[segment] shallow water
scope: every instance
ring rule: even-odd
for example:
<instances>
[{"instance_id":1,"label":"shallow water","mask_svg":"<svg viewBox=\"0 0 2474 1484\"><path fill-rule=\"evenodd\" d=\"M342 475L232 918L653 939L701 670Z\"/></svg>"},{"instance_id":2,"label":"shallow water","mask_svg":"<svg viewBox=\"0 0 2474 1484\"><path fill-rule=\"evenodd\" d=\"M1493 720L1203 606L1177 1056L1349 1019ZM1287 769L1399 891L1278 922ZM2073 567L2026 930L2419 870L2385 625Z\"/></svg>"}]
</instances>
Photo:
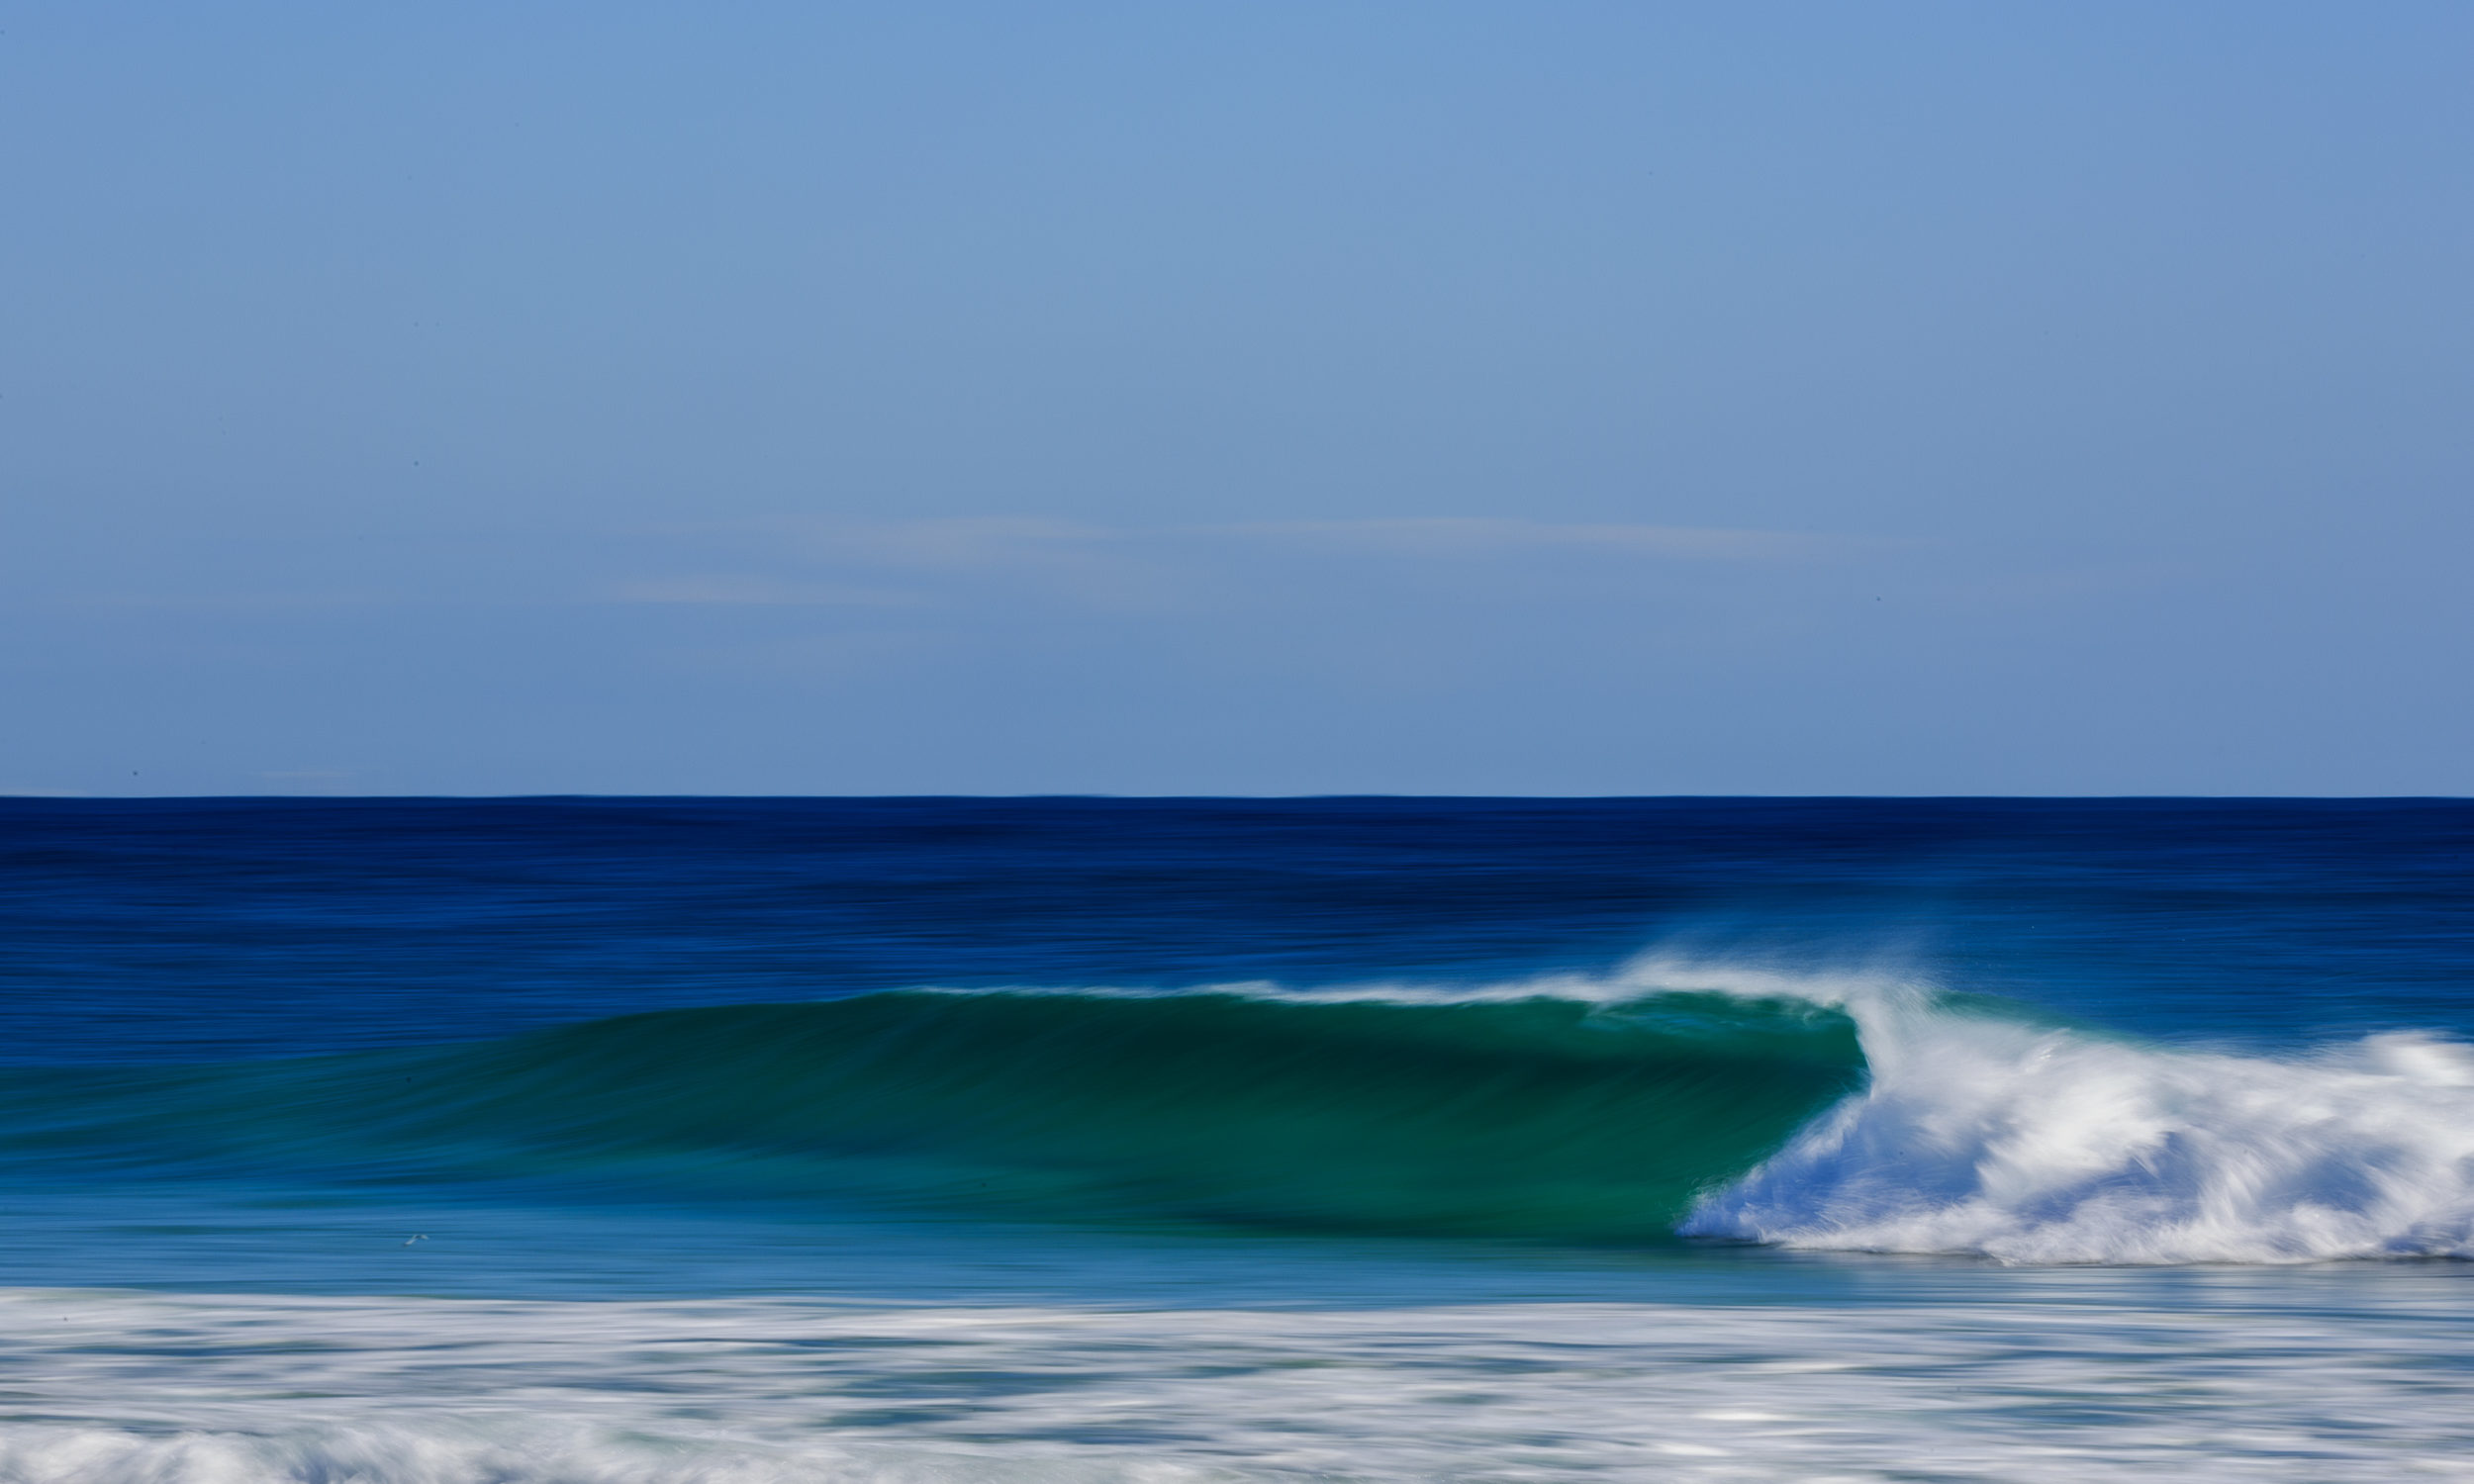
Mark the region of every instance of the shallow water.
<instances>
[{"instance_id":1,"label":"shallow water","mask_svg":"<svg viewBox=\"0 0 2474 1484\"><path fill-rule=\"evenodd\" d=\"M2028 1281L1982 1272L1965 1298L1947 1292L1950 1275L1824 1303L1787 1290L1760 1302L1525 1302L1189 1308L733 1300L539 1301L197 1296L19 1290L0 1301L10 1417L0 1466L11 1477L833 1478L1308 1476L1366 1478L1996 1479L2383 1479L2463 1476L2474 1453L2474 1370L2463 1354L2474 1290L2436 1274L2288 1273Z\"/></svg>"}]
</instances>

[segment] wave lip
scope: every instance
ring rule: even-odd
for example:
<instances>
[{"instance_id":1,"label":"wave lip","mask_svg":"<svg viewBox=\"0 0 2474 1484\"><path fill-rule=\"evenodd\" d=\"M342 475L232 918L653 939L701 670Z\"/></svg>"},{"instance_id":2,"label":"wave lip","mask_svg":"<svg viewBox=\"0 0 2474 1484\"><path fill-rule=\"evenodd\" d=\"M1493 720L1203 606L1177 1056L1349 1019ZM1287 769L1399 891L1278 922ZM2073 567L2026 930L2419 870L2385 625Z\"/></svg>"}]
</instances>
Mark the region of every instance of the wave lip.
<instances>
[{"instance_id":1,"label":"wave lip","mask_svg":"<svg viewBox=\"0 0 2474 1484\"><path fill-rule=\"evenodd\" d=\"M1700 1203L1681 1231L1809 1249L1980 1254L2011 1262L2154 1263L2211 1262L2276 1263L2382 1256L2474 1255L2474 1049L2415 1033L2389 1034L2313 1056L2281 1058L2171 1050L1958 1011L1912 992L1851 1003L1872 1075L1869 1089L1834 1110L1745 1179Z\"/></svg>"}]
</instances>

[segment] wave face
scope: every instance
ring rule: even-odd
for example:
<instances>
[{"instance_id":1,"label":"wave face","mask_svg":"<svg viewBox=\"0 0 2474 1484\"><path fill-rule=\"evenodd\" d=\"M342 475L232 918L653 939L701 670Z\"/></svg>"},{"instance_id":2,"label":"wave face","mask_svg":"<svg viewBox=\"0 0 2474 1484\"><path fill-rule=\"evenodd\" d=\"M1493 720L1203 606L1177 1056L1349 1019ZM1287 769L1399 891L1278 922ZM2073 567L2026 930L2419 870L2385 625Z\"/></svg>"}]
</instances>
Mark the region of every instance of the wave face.
<instances>
[{"instance_id":1,"label":"wave face","mask_svg":"<svg viewBox=\"0 0 2474 1484\"><path fill-rule=\"evenodd\" d=\"M1587 1243L1665 1239L1695 1200L1745 1173L1862 1080L1854 1022L1815 1003L1687 992L1609 1001L1527 993L1463 1000L1181 994L890 992L825 1002L669 1011L608 1019L475 1046L179 1070L19 1074L10 1143L22 1154L197 1169L327 1167L363 1176L642 1185L720 1196L868 1195L1063 1219L1186 1219L1263 1228L1490 1237Z\"/></svg>"},{"instance_id":2,"label":"wave face","mask_svg":"<svg viewBox=\"0 0 2474 1484\"><path fill-rule=\"evenodd\" d=\"M1976 1254L2022 1262L2277 1262L2397 1255L2474 1255L2474 1048L2416 1034L2390 1034L2312 1054L2272 1058L2173 1049L2029 1023L1892 986L1850 999L1871 1073L1868 1090L1835 1110L1744 1181L1702 1203L1682 1230L1803 1248Z\"/></svg>"},{"instance_id":3,"label":"wave face","mask_svg":"<svg viewBox=\"0 0 2474 1484\"><path fill-rule=\"evenodd\" d=\"M994 1216L1599 1244L1710 1237L1809 1249L1974 1254L2015 1262L2281 1262L2397 1255L2474 1255L2474 1049L2431 1037L2390 1034L2308 1054L2265 1056L2175 1048L2034 1019L2016 1003L1936 993L1889 977L1797 975L1647 960L1614 976L1539 978L1473 990L922 991L624 1016L465 1046L217 1067L19 1071L0 1087L0 1148L26 1160L192 1177L281 1171L378 1183L471 1181L545 1193L706 1199L856 1198Z\"/></svg>"}]
</instances>

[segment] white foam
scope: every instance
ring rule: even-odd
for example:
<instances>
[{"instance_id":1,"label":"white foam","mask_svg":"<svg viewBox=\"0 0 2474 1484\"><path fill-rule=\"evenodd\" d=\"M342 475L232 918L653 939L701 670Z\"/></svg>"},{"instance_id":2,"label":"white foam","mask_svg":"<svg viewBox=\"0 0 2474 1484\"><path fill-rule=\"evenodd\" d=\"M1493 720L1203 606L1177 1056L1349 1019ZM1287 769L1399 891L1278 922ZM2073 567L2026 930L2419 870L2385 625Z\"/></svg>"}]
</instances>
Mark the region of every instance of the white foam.
<instances>
[{"instance_id":1,"label":"white foam","mask_svg":"<svg viewBox=\"0 0 2474 1484\"><path fill-rule=\"evenodd\" d=\"M1952 1011L1920 992L1871 991L1840 999L1858 1024L1872 1082L1744 1181L1704 1202L1685 1230L1813 1249L1973 1253L2026 1262L2284 1262L2394 1255L2474 1255L2474 1048L2424 1035L2393 1034L2307 1056L2267 1057L2168 1049Z\"/></svg>"},{"instance_id":2,"label":"white foam","mask_svg":"<svg viewBox=\"0 0 2474 1484\"><path fill-rule=\"evenodd\" d=\"M823 1304L790 1299L548 1302L0 1291L0 1480L32 1484L974 1484L1477 1479L1612 1484L1738 1484L1932 1478L2026 1484L2132 1484L2168 1473L2191 1484L2379 1484L2426 1470L2457 1477L2474 1446L2474 1376L2458 1364L2474 1292L2415 1271L2260 1272L2254 1268L2169 1282L2138 1272L1973 1272L1963 1300L1913 1289L1891 1302L1535 1303L1256 1310Z\"/></svg>"},{"instance_id":3,"label":"white foam","mask_svg":"<svg viewBox=\"0 0 2474 1484\"><path fill-rule=\"evenodd\" d=\"M1612 974L1559 973L1477 983L1378 980L1301 987L1269 980L1226 981L1172 989L1103 985L1009 985L995 987L922 986L912 992L968 997L990 994L1070 998L1162 999L1214 995L1296 1004L1386 1004L1413 1006L1515 1003L1545 999L1599 1005L1624 1004L1663 994L1709 993L1754 1000L1780 1000L1837 1008L1856 1002L1871 1002L1909 988L1908 981L1893 973L1869 968L1831 972L1794 971L1706 961L1655 952L1637 957Z\"/></svg>"},{"instance_id":4,"label":"white foam","mask_svg":"<svg viewBox=\"0 0 2474 1484\"><path fill-rule=\"evenodd\" d=\"M119 1428L38 1427L0 1430L0 1476L16 1484L1185 1484L1229 1476L1187 1466L1124 1467L1054 1458L1010 1459L987 1451L810 1443L802 1447L752 1445L743 1439L650 1438L625 1429L553 1425L472 1426L448 1418L423 1422L300 1427L265 1433L183 1431L166 1436Z\"/></svg>"}]
</instances>

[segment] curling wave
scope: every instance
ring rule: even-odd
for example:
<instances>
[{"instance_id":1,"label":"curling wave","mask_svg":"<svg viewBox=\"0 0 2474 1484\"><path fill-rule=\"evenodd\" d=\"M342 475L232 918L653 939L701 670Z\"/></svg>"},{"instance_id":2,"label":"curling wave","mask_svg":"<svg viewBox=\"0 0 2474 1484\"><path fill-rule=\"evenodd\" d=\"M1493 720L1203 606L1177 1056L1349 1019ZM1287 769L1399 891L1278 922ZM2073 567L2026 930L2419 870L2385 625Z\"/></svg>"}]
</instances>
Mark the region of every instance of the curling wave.
<instances>
[{"instance_id":1,"label":"curling wave","mask_svg":"<svg viewBox=\"0 0 2474 1484\"><path fill-rule=\"evenodd\" d=\"M475 1180L557 1193L651 1193L666 1199L866 1198L1042 1220L1205 1223L1277 1229L1625 1244L1697 1236L1817 1249L1971 1253L2030 1262L2270 1262L2391 1255L2474 1255L2474 1050L2415 1034L2285 1058L2160 1047L2035 1019L2023 1007L1931 992L1884 977L1773 974L1649 960L1621 974L1453 990L914 991L623 1016L474 1045L192 1068L16 1071L0 1084L0 1152L25 1173L287 1174L376 1182Z\"/></svg>"},{"instance_id":2,"label":"curling wave","mask_svg":"<svg viewBox=\"0 0 2474 1484\"><path fill-rule=\"evenodd\" d=\"M602 1020L480 1045L163 1072L19 1076L0 1146L93 1169L99 1159L192 1173L223 1167L654 1190L718 1198L861 1195L1073 1221L1180 1219L1273 1228L1610 1243L1665 1239L1697 1197L1740 1176L1862 1080L1853 1022L1818 1003L1688 992L1607 1002L1536 992L1466 999L1191 994L894 992L824 1002L678 1010Z\"/></svg>"}]
</instances>

